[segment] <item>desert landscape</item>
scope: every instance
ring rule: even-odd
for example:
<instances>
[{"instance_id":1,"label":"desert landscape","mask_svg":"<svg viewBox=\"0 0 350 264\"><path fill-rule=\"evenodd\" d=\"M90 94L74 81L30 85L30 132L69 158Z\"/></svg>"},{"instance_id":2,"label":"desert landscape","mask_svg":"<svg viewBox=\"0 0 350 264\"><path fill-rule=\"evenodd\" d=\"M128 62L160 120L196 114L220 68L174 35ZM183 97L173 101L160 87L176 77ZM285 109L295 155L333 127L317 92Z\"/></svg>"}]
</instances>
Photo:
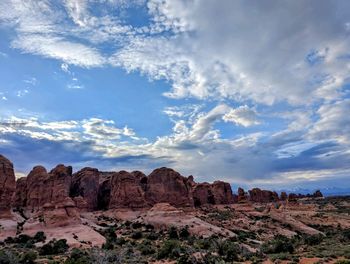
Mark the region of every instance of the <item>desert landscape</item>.
<instances>
[{"instance_id":1,"label":"desert landscape","mask_svg":"<svg viewBox=\"0 0 350 264\"><path fill-rule=\"evenodd\" d=\"M195 183L193 176L185 177L170 168L160 168L155 170L148 176L139 171L101 172L93 168L85 168L73 174L71 166L58 165L48 173L43 166L36 166L26 177L15 179L13 164L5 157L0 155L0 263L182 263L348 263L350 258L350 197L325 197L318 191L312 194L304 195L280 193L255 188L246 192L240 187L235 195L232 191L230 184L220 181L212 183Z\"/></svg>"}]
</instances>

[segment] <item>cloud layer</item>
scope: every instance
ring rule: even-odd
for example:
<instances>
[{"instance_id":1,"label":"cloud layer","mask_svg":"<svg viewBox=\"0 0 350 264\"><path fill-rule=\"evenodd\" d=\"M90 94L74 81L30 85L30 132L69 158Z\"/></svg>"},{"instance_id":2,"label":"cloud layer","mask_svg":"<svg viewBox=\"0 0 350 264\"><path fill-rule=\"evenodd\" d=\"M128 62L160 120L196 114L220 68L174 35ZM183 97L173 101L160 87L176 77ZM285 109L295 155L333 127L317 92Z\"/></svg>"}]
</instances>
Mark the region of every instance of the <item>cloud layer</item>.
<instances>
[{"instance_id":1,"label":"cloud layer","mask_svg":"<svg viewBox=\"0 0 350 264\"><path fill-rule=\"evenodd\" d=\"M69 68L75 66L90 69L108 67L114 67L146 76L149 80L166 82L168 88L163 95L179 103L161 110L160 115L167 115L173 124L172 130L154 140L143 138L128 126L118 127L113 120L91 117L81 120L43 120L36 118L13 117L3 115L0 130L3 150L18 144L19 138L55 144L72 153L81 148L81 155L90 160L124 161L127 166L146 170L157 164L173 166L186 174L194 174L207 180L223 179L251 184L285 184L318 181L343 181L350 169L349 85L350 75L350 2L345 0L335 1L244 1L170 0L118 1L66 0L61 3L47 0L33 1L3 0L0 4L0 23L14 31L10 46L18 51L60 61L62 70L73 78L69 88L83 88ZM141 23L133 21L135 13L145 16ZM7 100L6 94L0 93L1 100ZM196 104L189 103L185 100L195 100ZM27 93L23 91L17 95L21 97Z\"/></svg>"}]
</instances>

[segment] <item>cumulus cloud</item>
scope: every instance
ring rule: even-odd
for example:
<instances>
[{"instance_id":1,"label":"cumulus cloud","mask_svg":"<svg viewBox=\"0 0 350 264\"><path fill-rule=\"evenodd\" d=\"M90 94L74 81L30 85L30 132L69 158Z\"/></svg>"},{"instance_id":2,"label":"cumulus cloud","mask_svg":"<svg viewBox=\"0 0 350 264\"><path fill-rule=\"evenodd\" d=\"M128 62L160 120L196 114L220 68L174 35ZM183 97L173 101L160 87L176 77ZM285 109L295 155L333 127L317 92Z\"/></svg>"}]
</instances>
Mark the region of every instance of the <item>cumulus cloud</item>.
<instances>
[{"instance_id":1,"label":"cumulus cloud","mask_svg":"<svg viewBox=\"0 0 350 264\"><path fill-rule=\"evenodd\" d=\"M195 105L179 105L162 109L173 123L172 131L152 141L138 137L132 129L126 126L117 126L113 121L100 118L46 122L34 118L26 119L11 118L0 125L0 134L12 139L2 138L7 142L19 139L15 136L54 142L57 148L71 140L79 144L83 152L97 152L104 158L129 161L141 156L145 167L148 160L159 159L173 165L184 173L195 174L206 179L224 178L233 181L237 179L258 183L270 179L271 183L317 179L317 172L323 175L344 175L347 169L341 164L349 164L350 121L347 113L350 108L348 92L350 62L348 52L350 46L349 35L350 2L345 0L335 1L255 1L137 0L133 1L115 0L96 1L80 0L66 0L61 3L49 0L35 1L3 0L0 4L0 21L15 30L11 46L23 52L59 60L63 71L73 78L66 88L73 89L83 88L69 66L73 65L87 68L109 66L118 67L130 72L137 72L152 80L165 80L169 85L164 95L173 99L192 98L200 102ZM148 12L143 25L135 25L123 15L125 8L141 8ZM225 137L219 127L223 124L240 132ZM3 100L7 100L6 94L0 94ZM306 171L305 177L300 176L302 171Z\"/></svg>"},{"instance_id":2,"label":"cumulus cloud","mask_svg":"<svg viewBox=\"0 0 350 264\"><path fill-rule=\"evenodd\" d=\"M251 109L246 105L238 107L239 108L233 109L232 109L227 113L223 116L223 120L227 122L231 122L246 127L260 124L260 123L257 118L257 114L255 110Z\"/></svg>"}]
</instances>

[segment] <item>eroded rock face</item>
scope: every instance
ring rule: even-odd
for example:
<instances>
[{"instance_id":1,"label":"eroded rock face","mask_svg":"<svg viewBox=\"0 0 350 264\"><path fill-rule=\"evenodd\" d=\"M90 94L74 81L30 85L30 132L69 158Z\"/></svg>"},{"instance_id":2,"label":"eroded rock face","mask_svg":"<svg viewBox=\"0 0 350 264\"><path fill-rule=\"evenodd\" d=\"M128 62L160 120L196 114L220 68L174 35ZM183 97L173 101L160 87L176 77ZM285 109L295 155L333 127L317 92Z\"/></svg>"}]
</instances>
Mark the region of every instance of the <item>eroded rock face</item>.
<instances>
[{"instance_id":1,"label":"eroded rock face","mask_svg":"<svg viewBox=\"0 0 350 264\"><path fill-rule=\"evenodd\" d=\"M213 204L211 205L220 204L228 204L233 203L234 199L234 197L232 193L231 186L227 183L220 181L216 181L212 184L207 183L203 183L195 184L193 187L193 191L192 191L194 203L194 206L198 207L199 206L207 204Z\"/></svg>"},{"instance_id":2,"label":"eroded rock face","mask_svg":"<svg viewBox=\"0 0 350 264\"><path fill-rule=\"evenodd\" d=\"M316 191L311 195L315 198L319 198L323 197L323 195L321 191L319 190Z\"/></svg>"},{"instance_id":3,"label":"eroded rock face","mask_svg":"<svg viewBox=\"0 0 350 264\"><path fill-rule=\"evenodd\" d=\"M27 194L27 177L21 177L23 178L19 178L16 182L16 189L14 197L13 195L12 206L17 209L25 207L26 206Z\"/></svg>"},{"instance_id":4,"label":"eroded rock face","mask_svg":"<svg viewBox=\"0 0 350 264\"><path fill-rule=\"evenodd\" d=\"M0 155L0 215L6 216L5 215L10 215L12 197L14 194L16 187L16 181L14 172L13 165L9 160L2 155Z\"/></svg>"},{"instance_id":5,"label":"eroded rock face","mask_svg":"<svg viewBox=\"0 0 350 264\"><path fill-rule=\"evenodd\" d=\"M200 183L196 185L195 184L193 191L193 195L194 205L195 207L199 207L206 204L215 204L214 198L211 192L210 184L208 183Z\"/></svg>"},{"instance_id":6,"label":"eroded rock face","mask_svg":"<svg viewBox=\"0 0 350 264\"><path fill-rule=\"evenodd\" d=\"M271 202L275 202L279 200L278 194L275 192L274 192L267 190L262 190L258 188L252 188L254 189L250 190L249 191L250 200L254 202L265 203Z\"/></svg>"},{"instance_id":7,"label":"eroded rock face","mask_svg":"<svg viewBox=\"0 0 350 264\"><path fill-rule=\"evenodd\" d=\"M243 188L239 187L238 190L238 202L246 202L247 200L247 196Z\"/></svg>"},{"instance_id":8,"label":"eroded rock face","mask_svg":"<svg viewBox=\"0 0 350 264\"><path fill-rule=\"evenodd\" d=\"M32 170L27 176L26 185L27 183L26 190L26 202L23 204L30 210L40 210L45 203L50 202L51 198L51 192L52 186L48 184L49 182L49 176L45 168L41 166L35 166Z\"/></svg>"},{"instance_id":9,"label":"eroded rock face","mask_svg":"<svg viewBox=\"0 0 350 264\"><path fill-rule=\"evenodd\" d=\"M70 195L75 201L78 208L83 210L92 211L98 208L98 202L99 182L100 174L98 170L94 168L84 168L78 172L73 174L72 179L70 190Z\"/></svg>"},{"instance_id":10,"label":"eroded rock face","mask_svg":"<svg viewBox=\"0 0 350 264\"><path fill-rule=\"evenodd\" d=\"M212 185L212 192L214 197L215 203L216 204L228 204L233 203L233 196L231 187L229 183L221 181L215 181Z\"/></svg>"},{"instance_id":11,"label":"eroded rock face","mask_svg":"<svg viewBox=\"0 0 350 264\"><path fill-rule=\"evenodd\" d=\"M148 207L145 197L145 193L141 185L141 180L143 175L136 173L130 173L125 171L121 171L114 174L111 180L111 197L109 205L109 209L120 208L144 208Z\"/></svg>"},{"instance_id":12,"label":"eroded rock face","mask_svg":"<svg viewBox=\"0 0 350 264\"><path fill-rule=\"evenodd\" d=\"M281 192L280 199L282 201L286 201L288 198L288 196L286 192Z\"/></svg>"},{"instance_id":13,"label":"eroded rock face","mask_svg":"<svg viewBox=\"0 0 350 264\"><path fill-rule=\"evenodd\" d=\"M41 210L46 206L52 205L54 207L70 198L69 194L71 183L72 167L61 165L57 165L49 174L43 166L35 166L26 178L22 178L18 180L18 186L14 198L14 207L26 209L29 211L33 212Z\"/></svg>"},{"instance_id":14,"label":"eroded rock face","mask_svg":"<svg viewBox=\"0 0 350 264\"><path fill-rule=\"evenodd\" d=\"M181 207L193 206L193 199L191 193L191 186L189 182L188 178L182 176L177 172L171 169L163 167L155 170L148 176L146 196L146 200L151 204L162 203L168 203L172 205L172 206Z\"/></svg>"}]
</instances>

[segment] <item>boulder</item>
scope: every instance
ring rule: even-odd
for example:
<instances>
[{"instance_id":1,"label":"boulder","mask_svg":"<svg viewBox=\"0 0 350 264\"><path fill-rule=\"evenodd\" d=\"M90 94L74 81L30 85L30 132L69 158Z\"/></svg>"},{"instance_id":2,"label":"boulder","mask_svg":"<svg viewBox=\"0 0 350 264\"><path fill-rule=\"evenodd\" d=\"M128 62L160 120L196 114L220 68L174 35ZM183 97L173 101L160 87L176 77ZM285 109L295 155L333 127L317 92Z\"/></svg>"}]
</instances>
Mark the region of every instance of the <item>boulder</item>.
<instances>
[{"instance_id":1,"label":"boulder","mask_svg":"<svg viewBox=\"0 0 350 264\"><path fill-rule=\"evenodd\" d=\"M0 155L0 216L6 217L5 216L10 216L12 198L15 192L16 186L16 180L14 172L13 165L7 158L2 155Z\"/></svg>"},{"instance_id":2,"label":"boulder","mask_svg":"<svg viewBox=\"0 0 350 264\"><path fill-rule=\"evenodd\" d=\"M190 182L187 178L182 176L177 172L172 169L163 167L155 170L149 175L147 181L146 200L152 205L159 203L168 203L176 207L191 207L194 205L193 198L191 194L191 186Z\"/></svg>"}]
</instances>

